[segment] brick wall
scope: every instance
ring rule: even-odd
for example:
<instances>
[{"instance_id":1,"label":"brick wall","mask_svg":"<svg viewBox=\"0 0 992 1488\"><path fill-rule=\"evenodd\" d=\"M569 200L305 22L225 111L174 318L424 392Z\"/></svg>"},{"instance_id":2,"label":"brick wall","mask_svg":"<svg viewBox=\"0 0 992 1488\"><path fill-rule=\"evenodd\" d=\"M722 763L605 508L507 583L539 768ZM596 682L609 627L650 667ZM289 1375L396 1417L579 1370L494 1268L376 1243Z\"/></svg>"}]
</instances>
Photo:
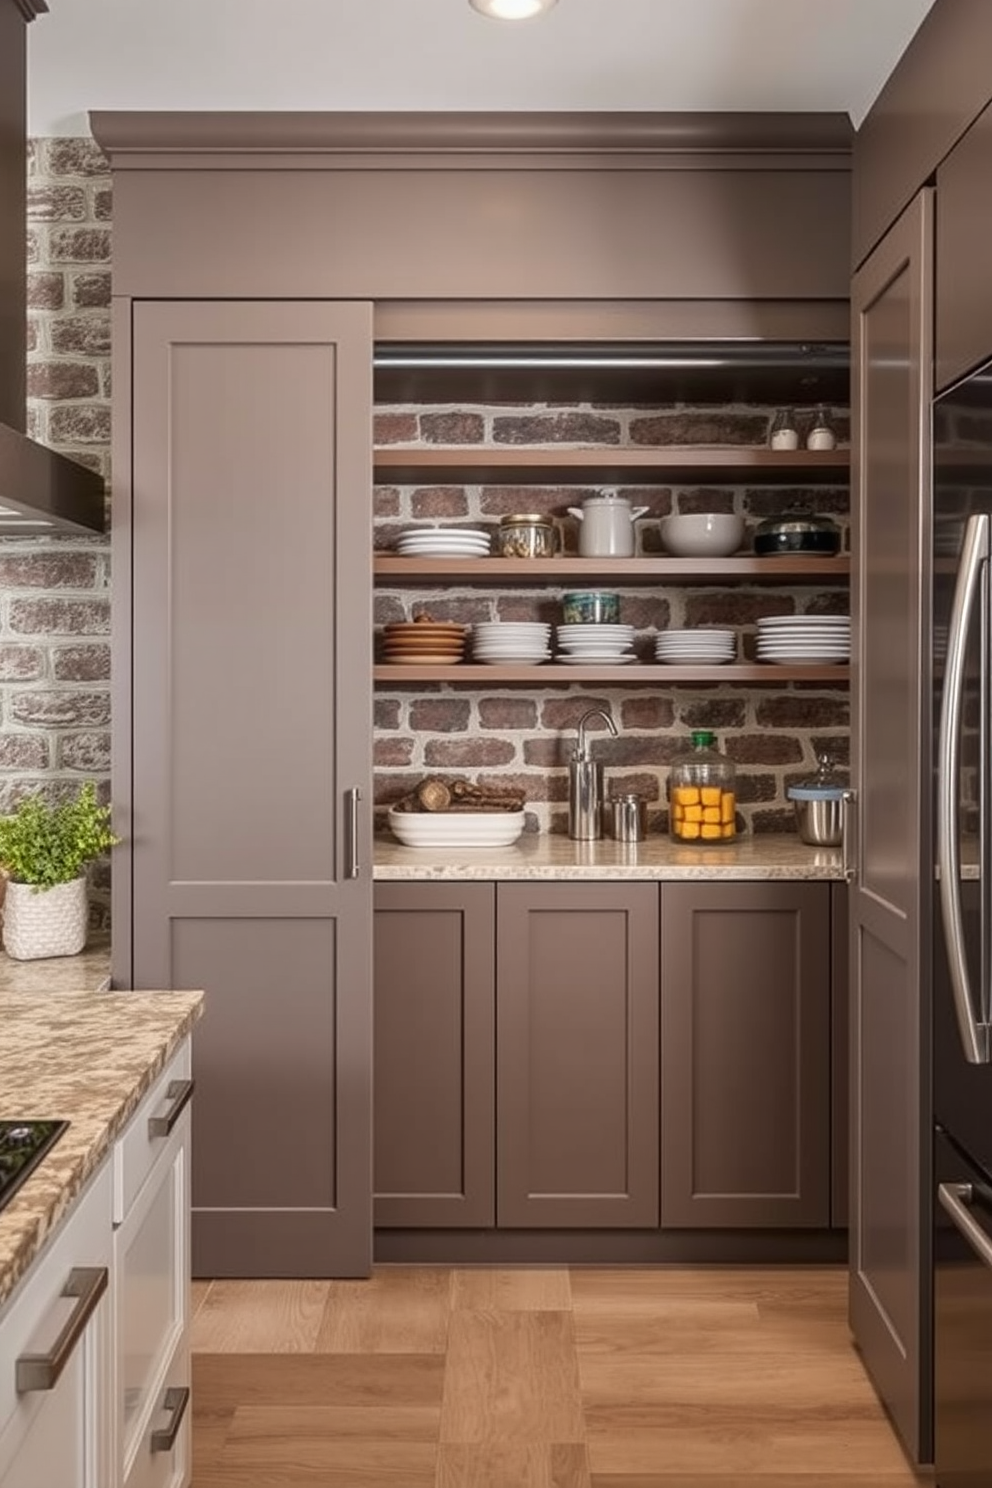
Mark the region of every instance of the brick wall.
<instances>
[{"instance_id":1,"label":"brick wall","mask_svg":"<svg viewBox=\"0 0 992 1488\"><path fill-rule=\"evenodd\" d=\"M693 728L712 728L738 768L738 800L750 831L792 830L795 816L785 794L788 783L809 774L823 750L845 763L849 753L848 688L814 683L776 683L770 666L768 684L661 687L630 682L630 671L618 672L616 683L543 686L498 686L408 684L377 688L375 765L378 814L428 772L463 774L481 783L512 784L526 791L531 827L560 833L567 828L567 762L578 716L589 706L610 707L621 733L614 741L600 724L594 750L605 766L608 790L639 790L655 803L648 816L652 829L665 828L664 795L668 764ZM456 444L751 445L765 443L774 409L751 406L627 408L589 405L500 407L379 407L375 442L407 445ZM495 526L501 516L516 511L543 512L561 519L566 551L577 552L578 524L565 510L599 489L615 490L651 511L638 525L640 552L660 552L657 518L673 511L737 511L749 527L784 509L832 514L848 538L848 487L775 488L678 486L581 488L471 486L417 487L381 486L375 492L375 547L388 550L403 527L438 520ZM669 626L716 624L735 628L740 654L752 656L756 619L763 615L799 612L842 613L850 607L846 585L656 585L620 586L622 618L636 626L635 650L652 660L654 631ZM560 619L560 595L569 585L487 589L466 584L433 590L377 589L375 625L422 614L468 623L493 619ZM834 411L838 434L847 441L847 410Z\"/></svg>"},{"instance_id":2,"label":"brick wall","mask_svg":"<svg viewBox=\"0 0 992 1488\"><path fill-rule=\"evenodd\" d=\"M104 799L109 799L110 645L109 538L17 538L0 539L0 811L9 811L26 792L40 787L54 798L73 792L82 780L95 779ZM29 142L28 168L28 431L32 436L110 477L110 174L106 161L91 140L46 139ZM109 920L109 864L94 866L90 916L97 927Z\"/></svg>"}]
</instances>

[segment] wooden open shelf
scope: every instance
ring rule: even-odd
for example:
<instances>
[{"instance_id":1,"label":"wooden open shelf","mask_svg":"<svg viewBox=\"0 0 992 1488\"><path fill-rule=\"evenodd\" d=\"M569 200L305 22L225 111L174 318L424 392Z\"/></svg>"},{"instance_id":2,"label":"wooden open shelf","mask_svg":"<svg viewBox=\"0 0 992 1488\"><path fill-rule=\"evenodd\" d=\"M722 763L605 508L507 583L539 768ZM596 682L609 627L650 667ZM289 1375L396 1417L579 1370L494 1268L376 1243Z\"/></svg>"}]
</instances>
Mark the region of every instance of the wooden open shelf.
<instances>
[{"instance_id":1,"label":"wooden open shelf","mask_svg":"<svg viewBox=\"0 0 992 1488\"><path fill-rule=\"evenodd\" d=\"M765 448L637 447L584 449L522 446L468 446L424 448L380 447L374 451L374 476L379 484L539 484L622 483L697 482L710 478L723 484L846 484L851 453L847 448L828 451L775 451Z\"/></svg>"},{"instance_id":2,"label":"wooden open shelf","mask_svg":"<svg viewBox=\"0 0 992 1488\"><path fill-rule=\"evenodd\" d=\"M552 662L535 665L491 665L463 662L452 665L403 665L377 664L373 670L373 681L395 685L427 682L504 684L523 683L540 688L552 683L616 683L620 685L647 682L661 684L758 682L769 685L797 681L847 684L850 679L848 665L781 665L749 663L706 666L684 666L647 663L625 666L584 666L556 665Z\"/></svg>"},{"instance_id":3,"label":"wooden open shelf","mask_svg":"<svg viewBox=\"0 0 992 1488\"><path fill-rule=\"evenodd\" d=\"M796 555L768 557L749 555L704 560L658 556L619 559L566 556L542 559L493 558L445 559L406 557L379 554L374 557L373 571L376 581L406 585L458 580L489 584L566 584L575 581L610 584L727 582L746 581L800 584L807 582L848 581L850 573L849 556L827 557Z\"/></svg>"}]
</instances>

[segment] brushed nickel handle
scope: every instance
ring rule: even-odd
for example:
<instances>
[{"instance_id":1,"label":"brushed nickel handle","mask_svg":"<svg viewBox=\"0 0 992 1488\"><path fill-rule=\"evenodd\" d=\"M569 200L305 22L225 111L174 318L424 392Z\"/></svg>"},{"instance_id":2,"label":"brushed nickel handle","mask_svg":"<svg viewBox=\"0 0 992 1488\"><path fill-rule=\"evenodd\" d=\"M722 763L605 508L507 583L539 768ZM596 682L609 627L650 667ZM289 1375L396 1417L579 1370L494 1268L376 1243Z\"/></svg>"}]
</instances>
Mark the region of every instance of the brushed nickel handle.
<instances>
[{"instance_id":1,"label":"brushed nickel handle","mask_svg":"<svg viewBox=\"0 0 992 1488\"><path fill-rule=\"evenodd\" d=\"M166 1390L161 1408L170 1413L170 1420L167 1426L152 1432L150 1438L150 1449L152 1454L169 1451L173 1449L190 1397L190 1387L171 1387Z\"/></svg>"},{"instance_id":2,"label":"brushed nickel handle","mask_svg":"<svg viewBox=\"0 0 992 1488\"><path fill-rule=\"evenodd\" d=\"M851 819L856 803L856 792L852 789L845 789L842 794L841 829L841 847L843 879L847 882L852 882L856 876L856 866L851 856L851 840L852 834Z\"/></svg>"},{"instance_id":3,"label":"brushed nickel handle","mask_svg":"<svg viewBox=\"0 0 992 1488\"><path fill-rule=\"evenodd\" d=\"M347 844L345 878L354 879L359 877L360 870L359 855L359 804L361 800L361 790L356 787L345 792L346 810Z\"/></svg>"},{"instance_id":4,"label":"brushed nickel handle","mask_svg":"<svg viewBox=\"0 0 992 1488\"><path fill-rule=\"evenodd\" d=\"M992 1242L970 1213L967 1206L973 1202L973 1189L971 1184L940 1184L938 1188L938 1199L951 1218L956 1227L968 1241L978 1256L987 1267L992 1268Z\"/></svg>"},{"instance_id":5,"label":"brushed nickel handle","mask_svg":"<svg viewBox=\"0 0 992 1488\"><path fill-rule=\"evenodd\" d=\"M167 1137L172 1131L182 1112L191 1099L195 1082L191 1079L169 1081L166 1094L171 1103L167 1111L162 1115L149 1117L147 1125L148 1138L153 1139Z\"/></svg>"},{"instance_id":6,"label":"brushed nickel handle","mask_svg":"<svg viewBox=\"0 0 992 1488\"><path fill-rule=\"evenodd\" d=\"M73 1268L61 1293L61 1297L78 1299L49 1351L42 1354L21 1354L15 1362L15 1390L19 1394L50 1390L54 1388L107 1287L109 1275L107 1267L92 1268Z\"/></svg>"},{"instance_id":7,"label":"brushed nickel handle","mask_svg":"<svg viewBox=\"0 0 992 1488\"><path fill-rule=\"evenodd\" d=\"M937 860L940 908L947 949L947 959L958 1030L967 1063L988 1064L988 1025L979 1025L975 1018L965 950L960 887L960 851L956 828L958 775L968 626L976 597L979 593L981 571L990 554L990 519L986 513L971 516L967 521L949 625L937 753Z\"/></svg>"}]
</instances>

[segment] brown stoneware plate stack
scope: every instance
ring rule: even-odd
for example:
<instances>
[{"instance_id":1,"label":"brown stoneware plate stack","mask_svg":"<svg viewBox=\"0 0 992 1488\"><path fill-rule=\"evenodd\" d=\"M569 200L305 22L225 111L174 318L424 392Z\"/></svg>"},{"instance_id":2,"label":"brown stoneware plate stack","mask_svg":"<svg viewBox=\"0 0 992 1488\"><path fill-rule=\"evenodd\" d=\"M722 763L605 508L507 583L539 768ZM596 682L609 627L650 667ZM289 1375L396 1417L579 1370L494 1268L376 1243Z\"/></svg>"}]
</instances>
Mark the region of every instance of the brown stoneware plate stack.
<instances>
[{"instance_id":1,"label":"brown stoneware plate stack","mask_svg":"<svg viewBox=\"0 0 992 1488\"><path fill-rule=\"evenodd\" d=\"M418 620L410 622L394 622L383 627L383 660L390 664L409 665L435 665L460 663L464 658L466 627L455 622L427 621Z\"/></svg>"}]
</instances>

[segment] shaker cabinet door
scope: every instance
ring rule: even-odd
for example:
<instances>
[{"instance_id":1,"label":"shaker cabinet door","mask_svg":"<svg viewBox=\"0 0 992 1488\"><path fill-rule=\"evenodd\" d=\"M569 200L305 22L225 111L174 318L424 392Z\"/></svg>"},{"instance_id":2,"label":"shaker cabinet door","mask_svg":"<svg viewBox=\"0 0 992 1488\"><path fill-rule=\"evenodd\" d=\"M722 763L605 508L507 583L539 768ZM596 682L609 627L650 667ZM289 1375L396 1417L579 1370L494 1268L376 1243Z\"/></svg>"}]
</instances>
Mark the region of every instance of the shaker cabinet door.
<instances>
[{"instance_id":1,"label":"shaker cabinet door","mask_svg":"<svg viewBox=\"0 0 992 1488\"><path fill-rule=\"evenodd\" d=\"M369 832L371 703L371 307L362 303L139 302L132 306L130 470L115 517L115 579L128 592L131 696L128 755L118 748L116 785L131 803L130 966L116 969L136 988L204 987L208 995L194 1053L193 1268L197 1276L317 1276L364 1274L371 1260L371 860Z\"/></svg>"},{"instance_id":2,"label":"shaker cabinet door","mask_svg":"<svg viewBox=\"0 0 992 1488\"><path fill-rule=\"evenodd\" d=\"M785 882L719 884L686 882L661 885L661 1223L663 1227L826 1227L829 1223L830 1177L830 934L829 885Z\"/></svg>"},{"instance_id":3,"label":"shaker cabinet door","mask_svg":"<svg viewBox=\"0 0 992 1488\"><path fill-rule=\"evenodd\" d=\"M495 1221L494 1082L495 884L381 883L375 886L374 979L374 1160L375 1222L378 1227L492 1227Z\"/></svg>"},{"instance_id":4,"label":"shaker cabinet door","mask_svg":"<svg viewBox=\"0 0 992 1488\"><path fill-rule=\"evenodd\" d=\"M498 888L497 931L497 1221L500 1228L654 1227L658 1219L657 1104L657 1019L658 1013L657 886L650 883L501 883Z\"/></svg>"}]
</instances>

